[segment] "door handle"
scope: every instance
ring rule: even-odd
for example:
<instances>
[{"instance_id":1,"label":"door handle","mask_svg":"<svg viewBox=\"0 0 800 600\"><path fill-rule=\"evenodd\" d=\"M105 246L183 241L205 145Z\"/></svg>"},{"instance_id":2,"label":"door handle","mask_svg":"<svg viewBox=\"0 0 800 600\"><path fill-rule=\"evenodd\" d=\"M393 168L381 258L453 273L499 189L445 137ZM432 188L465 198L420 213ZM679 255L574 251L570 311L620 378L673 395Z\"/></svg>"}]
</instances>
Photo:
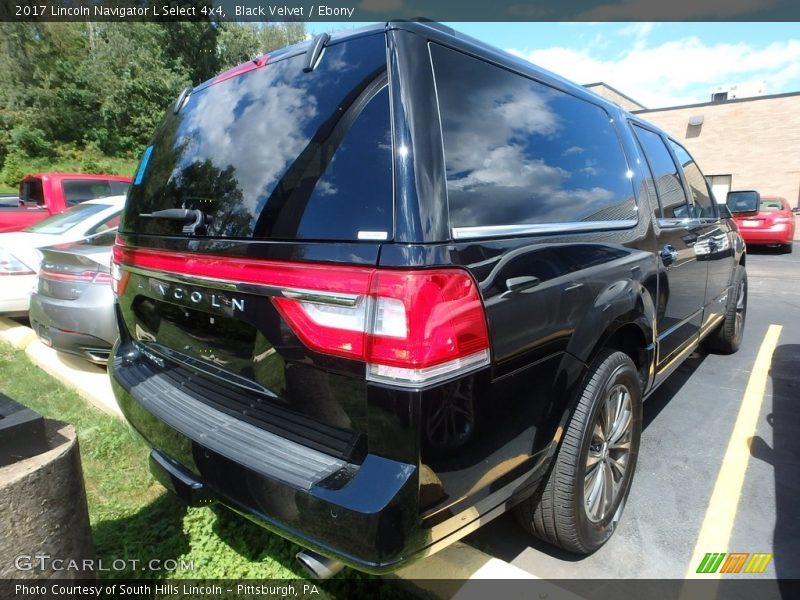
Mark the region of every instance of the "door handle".
<instances>
[{"instance_id":1,"label":"door handle","mask_svg":"<svg viewBox=\"0 0 800 600\"><path fill-rule=\"evenodd\" d=\"M519 292L539 285L540 281L539 277L529 276L521 276L507 279L506 282L506 288L508 292Z\"/></svg>"},{"instance_id":2,"label":"door handle","mask_svg":"<svg viewBox=\"0 0 800 600\"><path fill-rule=\"evenodd\" d=\"M667 244L661 250L660 254L662 261L665 266L669 266L677 261L678 257L678 252L671 244Z\"/></svg>"}]
</instances>

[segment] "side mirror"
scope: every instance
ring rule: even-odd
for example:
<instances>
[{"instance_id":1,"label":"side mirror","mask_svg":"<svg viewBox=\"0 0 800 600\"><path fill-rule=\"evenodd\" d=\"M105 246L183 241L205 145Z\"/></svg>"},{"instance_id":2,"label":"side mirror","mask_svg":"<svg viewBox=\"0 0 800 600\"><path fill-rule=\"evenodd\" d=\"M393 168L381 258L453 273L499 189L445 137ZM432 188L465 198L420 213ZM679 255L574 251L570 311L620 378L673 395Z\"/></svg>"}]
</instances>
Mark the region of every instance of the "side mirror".
<instances>
[{"instance_id":1,"label":"side mirror","mask_svg":"<svg viewBox=\"0 0 800 600\"><path fill-rule=\"evenodd\" d=\"M758 213L760 202L760 193L753 190L737 191L728 192L727 196L726 205L730 212L735 216L753 214Z\"/></svg>"}]
</instances>

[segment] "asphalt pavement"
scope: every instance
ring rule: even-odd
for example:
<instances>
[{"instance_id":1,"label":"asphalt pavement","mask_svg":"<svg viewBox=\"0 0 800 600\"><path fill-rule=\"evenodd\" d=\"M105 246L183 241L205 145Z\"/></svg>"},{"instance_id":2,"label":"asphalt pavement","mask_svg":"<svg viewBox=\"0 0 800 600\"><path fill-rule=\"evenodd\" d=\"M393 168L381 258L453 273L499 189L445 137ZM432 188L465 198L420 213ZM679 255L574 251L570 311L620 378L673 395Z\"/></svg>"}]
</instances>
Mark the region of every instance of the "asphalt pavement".
<instances>
[{"instance_id":1,"label":"asphalt pavement","mask_svg":"<svg viewBox=\"0 0 800 600\"><path fill-rule=\"evenodd\" d=\"M800 578L800 363L800 243L795 242L795 253L786 255L770 250L749 249L746 266L749 280L749 303L742 347L735 355L723 356L698 351L645 402L641 450L633 486L620 526L611 540L592 556L580 557L564 553L523 533L509 513L488 524L465 541L540 578L593 578L606 579L693 577L705 553L773 553L763 573L746 577L773 578ZM721 575L728 577L745 577L745 573Z\"/></svg>"}]
</instances>

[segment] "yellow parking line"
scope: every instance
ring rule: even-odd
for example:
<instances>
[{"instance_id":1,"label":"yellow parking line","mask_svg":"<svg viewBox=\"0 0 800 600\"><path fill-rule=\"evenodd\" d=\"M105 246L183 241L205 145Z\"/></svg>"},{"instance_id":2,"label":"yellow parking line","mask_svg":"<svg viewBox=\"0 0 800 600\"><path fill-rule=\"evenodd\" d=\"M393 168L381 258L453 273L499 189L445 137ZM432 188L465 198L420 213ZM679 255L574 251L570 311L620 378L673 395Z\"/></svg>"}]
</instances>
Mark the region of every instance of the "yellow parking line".
<instances>
[{"instance_id":1,"label":"yellow parking line","mask_svg":"<svg viewBox=\"0 0 800 600\"><path fill-rule=\"evenodd\" d=\"M749 441L754 434L765 392L771 360L783 326L773 324L769 326L758 353L742 401L735 425L723 460L685 578L719 578L719 574L700 574L696 571L706 552L727 552L750 454Z\"/></svg>"}]
</instances>

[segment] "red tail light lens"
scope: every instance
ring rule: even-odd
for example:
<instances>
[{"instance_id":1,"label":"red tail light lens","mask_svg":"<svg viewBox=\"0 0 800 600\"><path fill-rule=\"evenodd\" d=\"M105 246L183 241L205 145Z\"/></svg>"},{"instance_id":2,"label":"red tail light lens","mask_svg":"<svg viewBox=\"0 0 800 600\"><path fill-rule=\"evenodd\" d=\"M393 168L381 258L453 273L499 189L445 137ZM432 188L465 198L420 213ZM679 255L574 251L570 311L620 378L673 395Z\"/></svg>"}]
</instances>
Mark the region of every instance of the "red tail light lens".
<instances>
[{"instance_id":1,"label":"red tail light lens","mask_svg":"<svg viewBox=\"0 0 800 600\"><path fill-rule=\"evenodd\" d=\"M468 273L457 268L426 271L376 271L372 280L371 295L375 302L374 316L370 332L368 356L370 378L397 382L426 383L454 372L488 364L488 335L483 307L476 285Z\"/></svg>"},{"instance_id":2,"label":"red tail light lens","mask_svg":"<svg viewBox=\"0 0 800 600\"><path fill-rule=\"evenodd\" d=\"M338 286L344 296L316 299L313 292L285 292L283 297L273 299L275 304L288 324L304 344L317 351L365 361L368 365L368 378L398 384L425 384L489 364L489 343L483 306L474 282L468 273L459 269L388 271L370 269L361 272L370 274L370 286ZM330 283L325 288L336 288L337 269L328 268L317 280L318 287L326 278Z\"/></svg>"},{"instance_id":3,"label":"red tail light lens","mask_svg":"<svg viewBox=\"0 0 800 600\"><path fill-rule=\"evenodd\" d=\"M120 266L124 257L123 241L118 234L115 239L115 244L112 250L111 269L110 277L113 294L118 297L124 294L130 275L128 271L122 270Z\"/></svg>"},{"instance_id":4,"label":"red tail light lens","mask_svg":"<svg viewBox=\"0 0 800 600\"><path fill-rule=\"evenodd\" d=\"M0 276L7 275L13 276L16 275L32 275L36 273L7 250L0 248Z\"/></svg>"},{"instance_id":5,"label":"red tail light lens","mask_svg":"<svg viewBox=\"0 0 800 600\"><path fill-rule=\"evenodd\" d=\"M304 345L318 352L367 362L367 378L399 385L424 385L489 365L489 341L483 305L475 282L467 271L457 268L426 270L381 270L373 268L292 263L133 249L116 245L111 273L122 295L129 273L117 265L133 264L141 268L242 283L258 284L277 289L272 301L288 326Z\"/></svg>"},{"instance_id":6,"label":"red tail light lens","mask_svg":"<svg viewBox=\"0 0 800 600\"><path fill-rule=\"evenodd\" d=\"M54 271L50 269L43 268L40 273L40 278L55 281L78 283L101 284L109 285L112 280L110 274L106 273L93 271L75 272L66 272Z\"/></svg>"}]
</instances>

